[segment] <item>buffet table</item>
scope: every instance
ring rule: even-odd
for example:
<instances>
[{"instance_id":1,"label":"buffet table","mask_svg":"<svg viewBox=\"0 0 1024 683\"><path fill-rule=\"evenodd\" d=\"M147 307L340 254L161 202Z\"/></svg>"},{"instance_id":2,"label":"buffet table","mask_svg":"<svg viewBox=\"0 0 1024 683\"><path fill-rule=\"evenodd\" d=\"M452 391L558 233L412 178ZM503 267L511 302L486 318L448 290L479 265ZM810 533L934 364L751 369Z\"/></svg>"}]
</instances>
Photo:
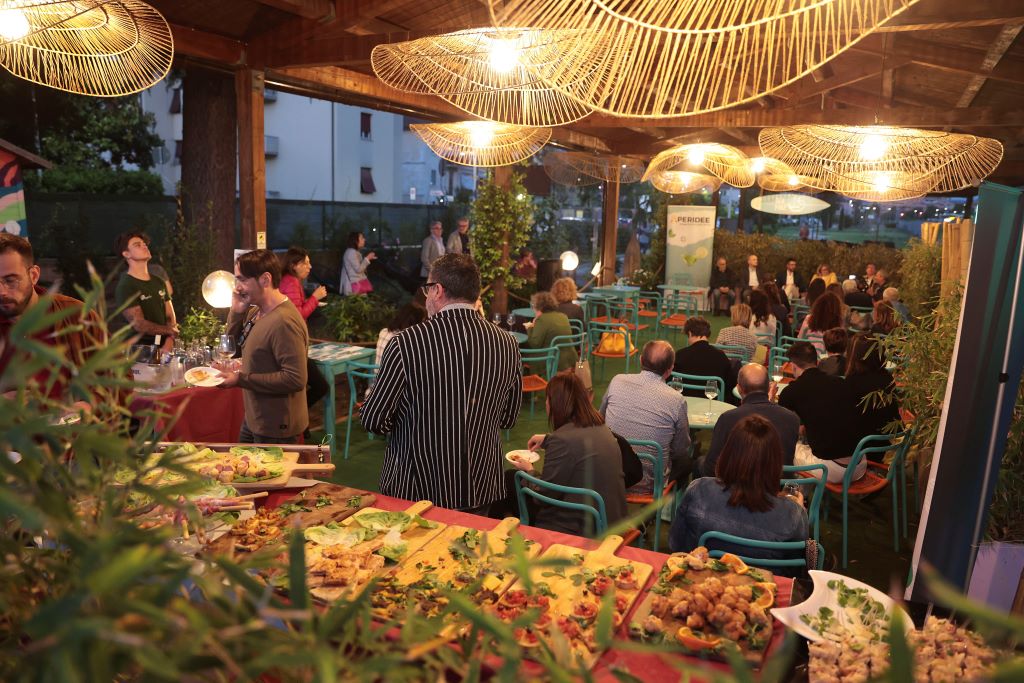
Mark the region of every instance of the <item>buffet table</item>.
<instances>
[{"instance_id":1,"label":"buffet table","mask_svg":"<svg viewBox=\"0 0 1024 683\"><path fill-rule=\"evenodd\" d=\"M137 391L130 396L129 409L134 416L150 410L160 416L156 425L156 430L162 430L178 414L177 419L166 436L166 441L209 442L237 442L244 417L244 409L241 388L222 389L218 387L191 387L187 386L160 393Z\"/></svg>"},{"instance_id":2,"label":"buffet table","mask_svg":"<svg viewBox=\"0 0 1024 683\"><path fill-rule=\"evenodd\" d=\"M665 659L665 653L658 654L633 651L626 647L613 647L601 656L593 670L595 680L608 682L617 681L613 670L626 671L645 681L679 680L681 671ZM497 526L500 520L437 507L433 507L421 514L425 519L488 531ZM524 538L535 541L545 548L557 543L587 549L597 548L598 542L585 538L528 526L520 526L519 530ZM655 570L643 588L647 589L653 584L669 555L624 545L617 553L620 558L650 564ZM387 511L404 511L411 505L410 501L375 493L374 507ZM785 577L774 577L778 587L777 606L788 606L792 597L793 580ZM271 508L277 507L303 489L272 490L265 500L265 505ZM770 656L781 644L787 629L776 620L766 656ZM694 665L722 672L730 672L730 667L724 663L713 662L678 655ZM638 605L634 605L624 622L627 626ZM696 682L700 678L690 678Z\"/></svg>"}]
</instances>

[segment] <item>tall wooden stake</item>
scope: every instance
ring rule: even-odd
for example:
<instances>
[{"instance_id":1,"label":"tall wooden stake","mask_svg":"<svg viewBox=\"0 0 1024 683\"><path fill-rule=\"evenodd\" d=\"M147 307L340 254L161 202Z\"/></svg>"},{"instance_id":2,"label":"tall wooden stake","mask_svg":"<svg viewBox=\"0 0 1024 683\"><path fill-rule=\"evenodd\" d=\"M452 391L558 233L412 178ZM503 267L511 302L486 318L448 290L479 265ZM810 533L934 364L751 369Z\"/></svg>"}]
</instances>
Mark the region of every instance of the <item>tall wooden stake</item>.
<instances>
[{"instance_id":1,"label":"tall wooden stake","mask_svg":"<svg viewBox=\"0 0 1024 683\"><path fill-rule=\"evenodd\" d=\"M601 267L600 284L605 285L613 284L616 280L617 254L617 235L619 194L620 186L618 182L605 182L602 203L602 212Z\"/></svg>"}]
</instances>

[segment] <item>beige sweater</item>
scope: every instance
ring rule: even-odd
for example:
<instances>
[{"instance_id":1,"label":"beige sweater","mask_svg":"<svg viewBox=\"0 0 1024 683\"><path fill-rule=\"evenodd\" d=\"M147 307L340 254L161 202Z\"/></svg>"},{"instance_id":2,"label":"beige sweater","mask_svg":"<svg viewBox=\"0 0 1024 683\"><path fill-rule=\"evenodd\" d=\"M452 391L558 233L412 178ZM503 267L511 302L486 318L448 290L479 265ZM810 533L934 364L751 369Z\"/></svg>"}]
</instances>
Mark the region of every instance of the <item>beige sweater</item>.
<instances>
[{"instance_id":1,"label":"beige sweater","mask_svg":"<svg viewBox=\"0 0 1024 683\"><path fill-rule=\"evenodd\" d=\"M243 346L239 385L243 391L246 424L254 434L279 438L295 436L308 427L308 413L306 403L308 333L305 321L289 299L255 322ZM253 307L243 315L230 315L228 322L228 332L237 337L245 322L255 315L258 309Z\"/></svg>"}]
</instances>

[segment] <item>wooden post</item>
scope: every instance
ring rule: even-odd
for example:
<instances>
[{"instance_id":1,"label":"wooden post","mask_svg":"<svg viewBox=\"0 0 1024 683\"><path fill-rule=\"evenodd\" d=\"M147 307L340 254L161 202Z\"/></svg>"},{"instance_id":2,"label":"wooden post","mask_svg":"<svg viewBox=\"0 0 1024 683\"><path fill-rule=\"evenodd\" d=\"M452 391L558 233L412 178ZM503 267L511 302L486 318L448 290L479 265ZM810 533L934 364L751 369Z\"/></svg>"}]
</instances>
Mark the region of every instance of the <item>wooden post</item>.
<instances>
[{"instance_id":1,"label":"wooden post","mask_svg":"<svg viewBox=\"0 0 1024 683\"><path fill-rule=\"evenodd\" d=\"M236 71L235 78L238 123L239 193L239 203L241 223L240 242L243 249L266 248L266 183L264 137L264 72L246 67ZM257 239L261 232L263 238L262 243Z\"/></svg>"},{"instance_id":2,"label":"wooden post","mask_svg":"<svg viewBox=\"0 0 1024 683\"><path fill-rule=\"evenodd\" d=\"M602 286L612 284L616 281L617 233L619 194L620 186L618 182L605 181L602 204L602 221L601 258L602 268L599 282Z\"/></svg>"},{"instance_id":3,"label":"wooden post","mask_svg":"<svg viewBox=\"0 0 1024 683\"><path fill-rule=\"evenodd\" d=\"M184 98L181 190L186 221L193 225L202 227L211 226L213 233L212 251L219 267L231 270L235 243L235 187L237 156L236 151L236 99L233 95L234 85L230 76L189 64L183 83Z\"/></svg>"},{"instance_id":4,"label":"wooden post","mask_svg":"<svg viewBox=\"0 0 1024 683\"><path fill-rule=\"evenodd\" d=\"M507 314L510 310L508 302L508 293L506 288L504 276L499 276L493 283L492 289L493 295L491 306L492 311L501 312ZM494 168L493 180L496 186L506 191L511 188L512 172L512 166L499 166ZM507 231L502 241L500 266L503 270L509 267L510 261L509 239Z\"/></svg>"},{"instance_id":5,"label":"wooden post","mask_svg":"<svg viewBox=\"0 0 1024 683\"><path fill-rule=\"evenodd\" d=\"M736 230L736 234L742 234L745 232L744 227L745 213L744 188L739 188L739 193L738 208Z\"/></svg>"}]
</instances>

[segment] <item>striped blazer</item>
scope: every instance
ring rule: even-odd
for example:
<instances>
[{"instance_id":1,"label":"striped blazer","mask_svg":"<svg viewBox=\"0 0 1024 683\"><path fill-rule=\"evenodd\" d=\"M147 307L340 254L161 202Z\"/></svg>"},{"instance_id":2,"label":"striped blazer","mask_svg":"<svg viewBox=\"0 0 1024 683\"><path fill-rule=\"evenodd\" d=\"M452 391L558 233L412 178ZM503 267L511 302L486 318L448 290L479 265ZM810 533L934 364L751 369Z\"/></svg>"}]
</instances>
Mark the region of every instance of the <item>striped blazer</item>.
<instances>
[{"instance_id":1,"label":"striped blazer","mask_svg":"<svg viewBox=\"0 0 1024 683\"><path fill-rule=\"evenodd\" d=\"M521 405L521 357L515 338L486 321L471 308L451 308L397 334L385 348L373 389L362 407L361 420L365 428L375 434L390 434L381 475L380 492L411 500L427 499L444 508L463 509L485 505L505 496L501 431L515 425Z\"/></svg>"}]
</instances>

